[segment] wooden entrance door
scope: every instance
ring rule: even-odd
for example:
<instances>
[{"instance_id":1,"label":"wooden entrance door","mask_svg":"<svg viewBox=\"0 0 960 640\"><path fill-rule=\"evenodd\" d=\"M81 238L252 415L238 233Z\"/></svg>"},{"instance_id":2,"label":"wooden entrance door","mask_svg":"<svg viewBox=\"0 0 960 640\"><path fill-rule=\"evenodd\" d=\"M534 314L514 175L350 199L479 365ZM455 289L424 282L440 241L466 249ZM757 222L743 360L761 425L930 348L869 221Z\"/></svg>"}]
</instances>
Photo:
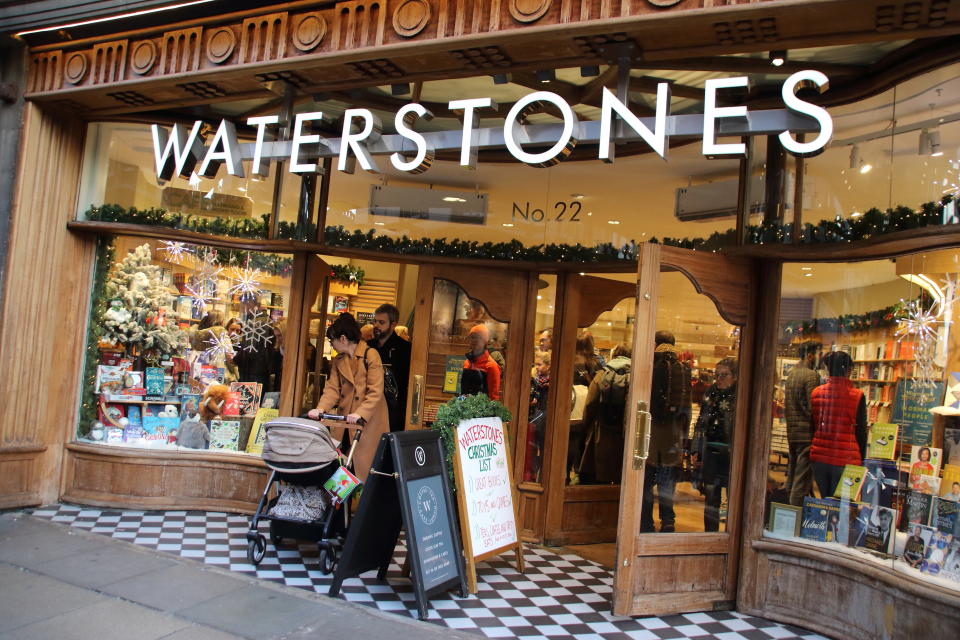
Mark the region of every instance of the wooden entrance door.
<instances>
[{"instance_id":1,"label":"wooden entrance door","mask_svg":"<svg viewBox=\"0 0 960 640\"><path fill-rule=\"evenodd\" d=\"M459 393L458 380L468 348L468 336L472 327L482 323L490 333L489 352L502 363L499 399L507 407L518 424L526 417L526 402L521 402L522 395L528 393L532 347L532 335L526 324L530 319L529 309L534 308L537 279L527 272L489 269L450 265L420 265L414 321L408 399L407 429L426 428L434 421L437 409ZM511 429L511 442L516 446L515 430Z\"/></svg>"},{"instance_id":2,"label":"wooden entrance door","mask_svg":"<svg viewBox=\"0 0 960 640\"><path fill-rule=\"evenodd\" d=\"M633 345L633 378L629 395L621 488L613 611L620 615L655 615L729 608L734 606L742 505L744 444L747 437L745 420L749 407L751 340L749 328L740 335L750 313L748 304L753 286L750 263L709 253L642 244L638 261L636 318ZM708 505L695 486L698 475L705 487L706 466L694 467L689 455L692 448L683 437L676 444L680 458L676 467L663 444L663 425L676 425L663 419L663 402L656 405L660 418L651 420L651 398L656 331L669 322L675 322L680 359L689 358L688 345L696 344L698 331L716 330L713 325L722 326L731 339L712 337L713 356L706 347L694 353L704 373L713 366L721 375L710 388L712 398L722 397L714 385L727 384L723 359L734 354L740 364L733 396L736 402L726 450L727 476L716 472L718 465L712 463L708 490L718 497L712 519L704 517ZM657 494L674 472L676 533L663 525L663 503L657 504L657 519L651 506L647 526L642 526L644 483L661 469L665 476L654 475ZM699 404L691 403L695 413L702 409L709 418L719 403L708 403L706 394ZM723 444L712 443L708 450L712 462L718 461ZM648 532L651 520L666 532ZM715 519L721 520L717 531L705 531ZM650 445L652 433L657 444L656 459ZM671 314L657 313L662 306L671 306ZM695 430L684 427L682 435L692 435ZM689 516L681 527L681 509ZM721 319L711 322L711 312Z\"/></svg>"}]
</instances>

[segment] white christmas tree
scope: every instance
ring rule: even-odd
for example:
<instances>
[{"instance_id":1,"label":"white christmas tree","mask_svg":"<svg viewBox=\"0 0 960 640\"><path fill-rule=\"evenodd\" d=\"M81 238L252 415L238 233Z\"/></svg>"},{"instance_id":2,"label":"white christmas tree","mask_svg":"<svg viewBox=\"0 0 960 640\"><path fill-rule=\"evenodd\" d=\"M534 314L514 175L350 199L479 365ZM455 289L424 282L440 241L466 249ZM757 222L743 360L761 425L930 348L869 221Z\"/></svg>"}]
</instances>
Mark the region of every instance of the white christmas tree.
<instances>
[{"instance_id":1,"label":"white christmas tree","mask_svg":"<svg viewBox=\"0 0 960 640\"><path fill-rule=\"evenodd\" d=\"M180 330L174 321L168 321L165 314L172 310L173 296L162 282L161 269L152 263L150 246L144 243L113 266L106 285L107 308L102 317L105 340L126 346L128 352L138 351L153 351L161 355L177 354L188 346L186 334Z\"/></svg>"}]
</instances>

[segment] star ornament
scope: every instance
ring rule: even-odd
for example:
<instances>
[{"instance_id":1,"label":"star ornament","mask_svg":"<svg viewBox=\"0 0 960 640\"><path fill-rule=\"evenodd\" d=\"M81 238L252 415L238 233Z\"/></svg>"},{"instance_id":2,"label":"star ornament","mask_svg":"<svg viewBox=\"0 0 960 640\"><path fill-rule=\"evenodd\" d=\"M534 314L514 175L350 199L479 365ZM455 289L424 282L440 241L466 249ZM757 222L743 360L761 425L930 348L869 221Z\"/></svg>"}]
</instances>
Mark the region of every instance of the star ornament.
<instances>
[{"instance_id":1,"label":"star ornament","mask_svg":"<svg viewBox=\"0 0 960 640\"><path fill-rule=\"evenodd\" d=\"M938 315L929 309L923 309L917 300L913 300L905 304L904 312L900 315L895 333L897 339L901 341L911 336L915 337L918 341L923 342L935 339L937 331Z\"/></svg>"},{"instance_id":2,"label":"star ornament","mask_svg":"<svg viewBox=\"0 0 960 640\"><path fill-rule=\"evenodd\" d=\"M260 270L255 268L235 268L232 277L234 283L228 290L229 293L238 295L241 301L250 301L255 299L259 296L261 289L260 282L262 275Z\"/></svg>"},{"instance_id":3,"label":"star ornament","mask_svg":"<svg viewBox=\"0 0 960 640\"><path fill-rule=\"evenodd\" d=\"M174 263L179 264L186 258L192 255L194 251L190 246L182 242L162 241L163 246L160 248L166 255L169 260Z\"/></svg>"}]
</instances>

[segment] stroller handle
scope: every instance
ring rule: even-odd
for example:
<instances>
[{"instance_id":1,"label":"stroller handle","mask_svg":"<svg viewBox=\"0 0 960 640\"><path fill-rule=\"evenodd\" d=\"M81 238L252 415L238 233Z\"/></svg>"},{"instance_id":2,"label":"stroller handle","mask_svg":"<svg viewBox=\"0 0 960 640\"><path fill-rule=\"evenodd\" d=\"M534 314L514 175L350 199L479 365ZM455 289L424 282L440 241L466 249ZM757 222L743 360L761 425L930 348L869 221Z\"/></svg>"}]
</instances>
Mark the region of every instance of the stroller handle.
<instances>
[{"instance_id":1,"label":"stroller handle","mask_svg":"<svg viewBox=\"0 0 960 640\"><path fill-rule=\"evenodd\" d=\"M327 420L335 422L346 422L347 417L339 414L321 413L316 420L321 421ZM356 425L350 424L344 424L343 427L350 429L361 428L365 426L366 422L363 418L359 418ZM305 413L300 417L307 419L314 420L310 418L309 414Z\"/></svg>"}]
</instances>

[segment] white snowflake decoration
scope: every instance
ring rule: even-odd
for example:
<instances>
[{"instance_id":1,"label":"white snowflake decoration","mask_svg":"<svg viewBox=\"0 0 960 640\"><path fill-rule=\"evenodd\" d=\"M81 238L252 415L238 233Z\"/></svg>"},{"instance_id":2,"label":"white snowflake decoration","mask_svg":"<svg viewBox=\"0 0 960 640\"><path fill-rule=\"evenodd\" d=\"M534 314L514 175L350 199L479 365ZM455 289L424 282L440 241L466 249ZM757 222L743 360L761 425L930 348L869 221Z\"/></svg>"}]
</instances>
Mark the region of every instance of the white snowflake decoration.
<instances>
[{"instance_id":1,"label":"white snowflake decoration","mask_svg":"<svg viewBox=\"0 0 960 640\"><path fill-rule=\"evenodd\" d=\"M199 269L184 287L192 298L192 305L196 310L201 311L205 308L207 299L211 297L210 292L216 290L217 280L223 270L216 263L216 254L211 251L202 256Z\"/></svg>"},{"instance_id":2,"label":"white snowflake decoration","mask_svg":"<svg viewBox=\"0 0 960 640\"><path fill-rule=\"evenodd\" d=\"M258 298L261 290L260 283L261 273L259 269L241 268L236 268L232 277L235 282L227 291L232 294L238 294L241 301L251 301Z\"/></svg>"},{"instance_id":3,"label":"white snowflake decoration","mask_svg":"<svg viewBox=\"0 0 960 640\"><path fill-rule=\"evenodd\" d=\"M256 351L261 343L266 347L273 341L274 337L270 321L265 312L261 310L252 311L244 323L240 333L242 350L249 352Z\"/></svg>"},{"instance_id":4,"label":"white snowflake decoration","mask_svg":"<svg viewBox=\"0 0 960 640\"><path fill-rule=\"evenodd\" d=\"M180 265L183 260L193 254L193 249L186 244L182 242L162 241L163 246L161 249L167 256L170 261Z\"/></svg>"},{"instance_id":5,"label":"white snowflake decoration","mask_svg":"<svg viewBox=\"0 0 960 640\"><path fill-rule=\"evenodd\" d=\"M225 332L221 332L215 333L211 332L205 343L207 346L203 353L204 358L207 362L219 359L219 356L234 356L234 351L233 346L230 336Z\"/></svg>"},{"instance_id":6,"label":"white snowflake decoration","mask_svg":"<svg viewBox=\"0 0 960 640\"><path fill-rule=\"evenodd\" d=\"M938 339L939 311L933 308L925 309L918 298L904 303L902 313L897 317L898 323L895 336L899 342L911 338L915 340L914 357L914 378L918 386L922 391L923 400L926 401L926 392L934 388L939 377L935 361Z\"/></svg>"}]
</instances>

